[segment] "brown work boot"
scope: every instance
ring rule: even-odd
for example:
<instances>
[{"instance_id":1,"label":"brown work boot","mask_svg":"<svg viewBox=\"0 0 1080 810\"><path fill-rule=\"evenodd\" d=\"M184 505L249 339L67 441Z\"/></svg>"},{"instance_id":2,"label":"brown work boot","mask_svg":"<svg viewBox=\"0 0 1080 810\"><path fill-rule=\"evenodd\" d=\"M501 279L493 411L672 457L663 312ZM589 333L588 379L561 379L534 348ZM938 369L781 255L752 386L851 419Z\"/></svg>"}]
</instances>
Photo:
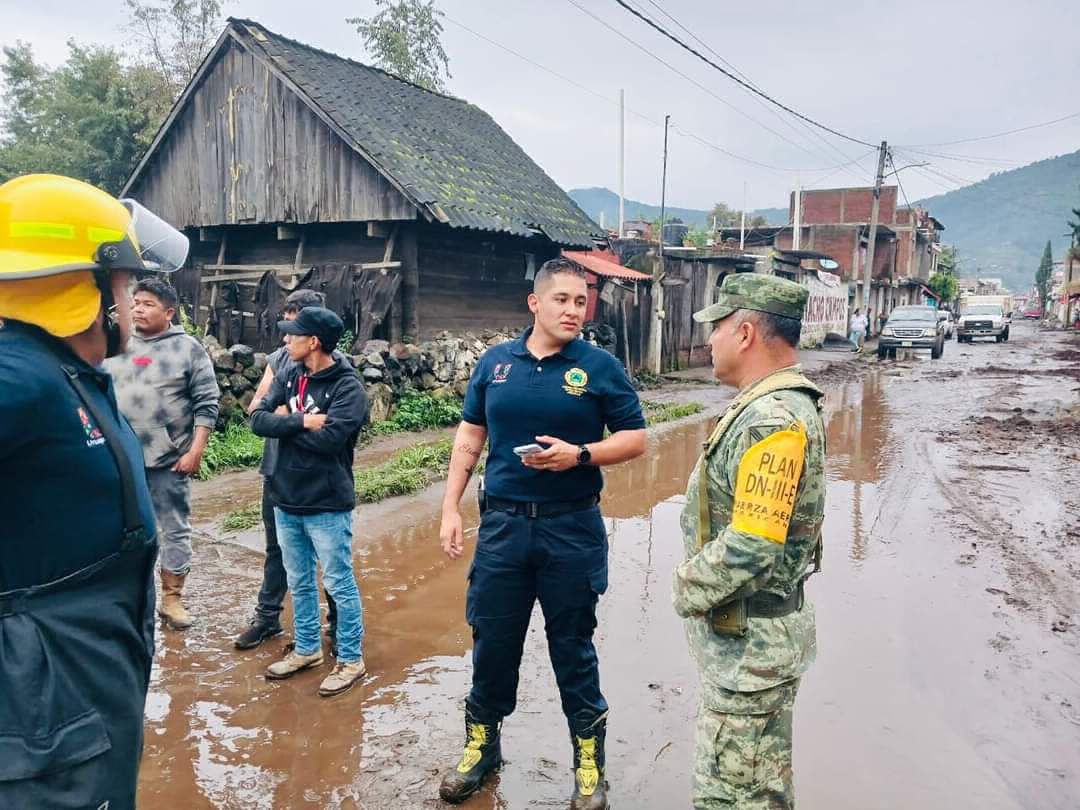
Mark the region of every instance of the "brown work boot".
<instances>
[{"instance_id":1,"label":"brown work boot","mask_svg":"<svg viewBox=\"0 0 1080 810\"><path fill-rule=\"evenodd\" d=\"M608 804L606 792L608 785L605 778L605 754L606 720L601 719L586 732L587 736L571 735L574 752L574 765L575 783L569 810L606 810Z\"/></svg>"},{"instance_id":2,"label":"brown work boot","mask_svg":"<svg viewBox=\"0 0 1080 810\"><path fill-rule=\"evenodd\" d=\"M182 603L181 598L182 592L186 578L186 574L174 574L161 568L160 572L161 590L161 602L158 612L169 628L176 630L185 630L193 624L193 619Z\"/></svg>"},{"instance_id":3,"label":"brown work boot","mask_svg":"<svg viewBox=\"0 0 1080 810\"><path fill-rule=\"evenodd\" d=\"M357 662L348 663L338 662L329 676L324 679L320 685L318 692L321 697L331 697L347 691L366 675L366 667L362 657Z\"/></svg>"},{"instance_id":4,"label":"brown work boot","mask_svg":"<svg viewBox=\"0 0 1080 810\"><path fill-rule=\"evenodd\" d=\"M298 653L290 646L283 658L267 667L265 674L267 679L276 680L286 679L305 669L322 665L324 659L321 649L310 655L303 655Z\"/></svg>"},{"instance_id":5,"label":"brown work boot","mask_svg":"<svg viewBox=\"0 0 1080 810\"><path fill-rule=\"evenodd\" d=\"M479 789L487 775L502 766L500 730L500 725L479 723L467 708L465 719L466 730L464 751L459 763L445 775L440 786L439 794L444 801L455 804L463 801Z\"/></svg>"}]
</instances>

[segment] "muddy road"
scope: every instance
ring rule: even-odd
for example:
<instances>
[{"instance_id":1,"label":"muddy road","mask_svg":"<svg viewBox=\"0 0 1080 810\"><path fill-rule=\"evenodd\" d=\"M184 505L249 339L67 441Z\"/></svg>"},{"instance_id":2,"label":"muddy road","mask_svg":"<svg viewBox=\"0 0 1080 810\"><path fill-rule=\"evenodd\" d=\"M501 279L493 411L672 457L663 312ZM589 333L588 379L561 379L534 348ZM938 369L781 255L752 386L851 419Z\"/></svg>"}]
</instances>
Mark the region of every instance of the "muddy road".
<instances>
[{"instance_id":1,"label":"muddy road","mask_svg":"<svg viewBox=\"0 0 1080 810\"><path fill-rule=\"evenodd\" d=\"M856 359L816 375L828 391L829 482L823 571L807 586L820 623L818 662L804 680L796 711L795 766L799 807L832 810L887 808L1076 808L1080 802L1080 416L1080 341L1019 326L1008 344L947 345L944 358ZM161 631L148 712L139 806L150 808L438 808L437 783L461 750L461 703L468 685L470 637L463 618L466 560L450 564L437 548L438 490L357 510L355 561L365 604L367 681L333 701L317 698L318 672L271 684L261 673L281 652L280 638L241 654L230 645L253 607L261 569L257 532L226 541L200 537L189 587L198 624L185 634ZM681 549L678 522L685 480L709 425L701 419L658 428L644 458L609 471L603 504L610 535L610 590L601 602L598 639L604 688L611 707L609 754L612 806L622 810L688 808L690 743L698 687L679 621L670 608L670 576ZM505 769L465 808L565 808L570 787L569 746L537 610L527 643L517 712L504 723ZM251 476L225 476L199 489L197 511L205 517L258 495ZM732 393L722 388L689 387L661 393L721 405ZM478 523L472 507L465 525Z\"/></svg>"}]
</instances>

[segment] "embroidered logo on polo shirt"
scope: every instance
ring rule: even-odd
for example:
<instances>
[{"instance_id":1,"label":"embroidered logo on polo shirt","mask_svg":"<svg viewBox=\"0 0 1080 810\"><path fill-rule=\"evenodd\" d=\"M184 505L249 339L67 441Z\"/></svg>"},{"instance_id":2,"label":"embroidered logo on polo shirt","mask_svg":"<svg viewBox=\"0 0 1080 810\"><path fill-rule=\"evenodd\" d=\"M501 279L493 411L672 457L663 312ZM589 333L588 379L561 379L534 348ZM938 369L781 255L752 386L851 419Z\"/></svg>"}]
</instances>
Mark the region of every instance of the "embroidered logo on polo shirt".
<instances>
[{"instance_id":1,"label":"embroidered logo on polo shirt","mask_svg":"<svg viewBox=\"0 0 1080 810\"><path fill-rule=\"evenodd\" d=\"M564 378L566 385L563 386L564 391L573 396L580 396L586 391L586 387L589 378L586 372L579 368L573 368L565 373Z\"/></svg>"},{"instance_id":2,"label":"embroidered logo on polo shirt","mask_svg":"<svg viewBox=\"0 0 1080 810\"><path fill-rule=\"evenodd\" d=\"M78 407L77 412L84 431L86 435L86 445L89 447L99 446L105 443L105 439L99 428L94 425L89 415L83 407Z\"/></svg>"},{"instance_id":3,"label":"embroidered logo on polo shirt","mask_svg":"<svg viewBox=\"0 0 1080 810\"><path fill-rule=\"evenodd\" d=\"M502 383L507 381L512 367L512 363L505 363L501 364L497 364L493 371L493 383Z\"/></svg>"}]
</instances>

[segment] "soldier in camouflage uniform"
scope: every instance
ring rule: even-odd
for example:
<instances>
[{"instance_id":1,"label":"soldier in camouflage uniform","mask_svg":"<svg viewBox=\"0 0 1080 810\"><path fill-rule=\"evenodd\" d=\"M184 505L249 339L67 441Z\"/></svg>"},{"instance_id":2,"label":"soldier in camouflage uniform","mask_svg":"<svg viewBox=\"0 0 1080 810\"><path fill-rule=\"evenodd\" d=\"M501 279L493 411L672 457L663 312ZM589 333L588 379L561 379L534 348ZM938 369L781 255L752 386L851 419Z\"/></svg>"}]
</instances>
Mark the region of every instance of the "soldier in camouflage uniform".
<instances>
[{"instance_id":1,"label":"soldier in camouflage uniform","mask_svg":"<svg viewBox=\"0 0 1080 810\"><path fill-rule=\"evenodd\" d=\"M722 415L690 480L682 520L686 557L674 573L674 608L685 620L689 646L701 672L702 700L697 721L693 775L693 804L698 809L772 810L793 807L792 764L792 723L794 702L800 679L815 657L815 624L812 606L804 600L803 583L811 566L818 568L825 497L825 433L820 411L821 391L801 374L797 361L797 346L808 290L790 281L760 274L737 274L724 279L718 302L694 314L695 321L714 324L710 339L715 377L741 390Z\"/></svg>"}]
</instances>

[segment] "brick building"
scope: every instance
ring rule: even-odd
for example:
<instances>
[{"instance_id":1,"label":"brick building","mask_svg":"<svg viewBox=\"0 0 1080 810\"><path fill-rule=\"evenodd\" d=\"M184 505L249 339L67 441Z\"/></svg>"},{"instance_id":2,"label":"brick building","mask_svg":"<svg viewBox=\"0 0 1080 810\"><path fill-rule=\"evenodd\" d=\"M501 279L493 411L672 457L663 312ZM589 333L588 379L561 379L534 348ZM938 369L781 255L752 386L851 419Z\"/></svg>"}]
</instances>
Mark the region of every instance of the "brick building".
<instances>
[{"instance_id":1,"label":"brick building","mask_svg":"<svg viewBox=\"0 0 1080 810\"><path fill-rule=\"evenodd\" d=\"M936 270L943 225L922 208L897 207L898 187L886 186L881 189L870 302L871 320L874 330L878 328L878 315L900 305L923 303L934 298L926 283ZM873 196L871 187L803 191L799 249L824 254L834 259L840 267L835 271L848 286L851 310L866 307L862 281L866 264ZM789 226L754 229L747 240L746 245L767 246L779 251L794 250L795 193L789 201ZM718 235L723 240L738 239L738 229L727 228Z\"/></svg>"}]
</instances>

